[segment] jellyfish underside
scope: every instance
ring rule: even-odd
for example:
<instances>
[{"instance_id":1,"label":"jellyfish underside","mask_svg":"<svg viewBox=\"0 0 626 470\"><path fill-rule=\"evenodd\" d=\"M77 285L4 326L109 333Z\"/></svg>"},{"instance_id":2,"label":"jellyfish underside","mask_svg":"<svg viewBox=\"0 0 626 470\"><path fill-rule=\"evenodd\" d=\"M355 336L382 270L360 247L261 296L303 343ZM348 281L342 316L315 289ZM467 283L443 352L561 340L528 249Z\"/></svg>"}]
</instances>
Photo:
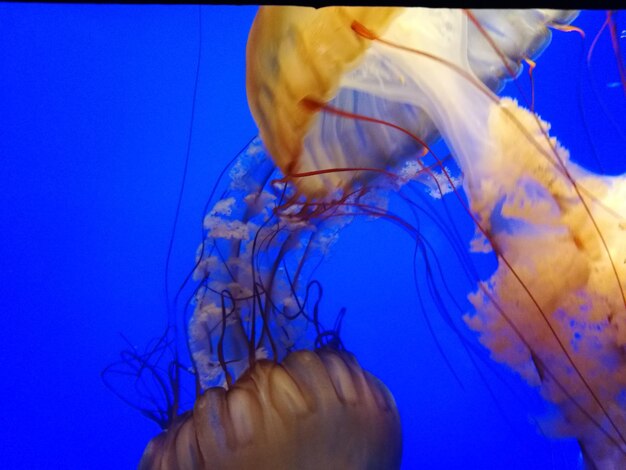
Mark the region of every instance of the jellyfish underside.
<instances>
[{"instance_id":1,"label":"jellyfish underside","mask_svg":"<svg viewBox=\"0 0 626 470\"><path fill-rule=\"evenodd\" d=\"M602 468L626 468L626 417L620 395L626 388L626 363L622 353L626 340L626 302L624 292L626 277L626 226L624 208L626 197L626 176L598 176L569 161L569 153L548 135L549 125L510 99L499 99L476 75L468 59L468 14L452 10L406 9L390 14L382 26L343 18L343 28L352 30L369 44L350 66L330 68L338 74L306 96L293 84L285 93L269 96L258 77L249 80L249 90L261 92L249 99L266 145L302 193L313 199L332 200L338 190L347 190L360 183L355 174L334 169L353 168L363 174L395 167L417 152L427 139L411 140L410 134L422 136L430 130L420 127L421 113L426 114L451 151L464 175L463 188L469 200L468 210L477 225L472 247L476 251L494 251L498 258L498 268L489 279L479 283L470 300L475 309L464 318L496 360L509 365L560 409L561 416L554 427L556 435L578 438L589 464ZM297 100L318 102L319 106L301 111L303 119L283 122L280 113ZM254 59L255 49L248 44L248 62L260 70L264 62ZM373 119L379 120L366 136L356 127L370 125ZM279 107L275 119L267 113L272 106ZM324 112L325 102L328 110L339 108L343 113ZM365 142L372 145L370 151L360 152ZM300 35L291 33L286 40L297 41ZM318 45L320 55L333 53ZM412 131L398 134L398 127Z\"/></svg>"},{"instance_id":2,"label":"jellyfish underside","mask_svg":"<svg viewBox=\"0 0 626 470\"><path fill-rule=\"evenodd\" d=\"M469 102L463 95L464 85L452 86L448 81L462 82L463 78L447 73L446 66L416 55L394 51L362 37L353 28L362 24L371 34L393 34L404 46L412 44L418 50L448 56L493 90L501 89L505 81L521 71L521 59L539 54L550 40L551 34L546 23L565 24L575 18L575 13L552 10L479 10L474 13L476 23L483 23L492 33L499 52L494 51L481 29L464 19L462 30L448 21L449 11L423 8L367 8L331 7L319 9L296 7L263 7L259 11L251 30L247 48L247 80L248 102L264 143L275 162L287 176L328 169L354 168L379 169L396 166L406 159L412 159L423 149L423 142L431 142L445 130L423 106L433 92L432 102L438 103L437 93L455 93L443 99L467 112L472 110L460 107ZM328 171L315 177L295 177L291 180L305 196L323 198L336 189L349 187L354 183L377 175L373 171L349 172ZM391 127L319 112L303 105L303 100L324 103L368 117L385 119L419 137L420 141ZM432 77L431 83L411 83L421 75ZM443 29L449 33L438 38ZM451 15L464 14L458 10Z\"/></svg>"}]
</instances>

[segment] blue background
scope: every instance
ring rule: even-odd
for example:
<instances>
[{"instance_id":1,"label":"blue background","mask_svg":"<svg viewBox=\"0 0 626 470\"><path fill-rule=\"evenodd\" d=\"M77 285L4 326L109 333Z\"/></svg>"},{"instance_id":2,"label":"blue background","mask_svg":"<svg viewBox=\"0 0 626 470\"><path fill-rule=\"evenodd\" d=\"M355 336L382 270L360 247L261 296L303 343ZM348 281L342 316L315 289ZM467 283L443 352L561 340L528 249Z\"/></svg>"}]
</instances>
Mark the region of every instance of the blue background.
<instances>
[{"instance_id":1,"label":"blue background","mask_svg":"<svg viewBox=\"0 0 626 470\"><path fill-rule=\"evenodd\" d=\"M220 169L256 132L245 98L245 41L256 7L202 7L202 45L195 119L190 121L199 42L198 6L107 6L0 4L0 345L0 461L5 469L134 469L148 440L159 428L122 403L103 386L99 373L126 346L118 333L123 333L140 347L160 333L165 323L164 263L182 176L189 130L193 129L189 171L173 253L170 281L174 287L190 268L199 240L203 206ZM324 308L331 316L344 306L348 308L343 340L364 365L387 384L397 399L404 425L404 468L450 469L455 468L575 468L579 452L574 442L548 440L537 433L527 410L542 410L538 398L506 370L494 366L504 381L483 365L473 365L443 322L432 316L439 339L465 386L461 389L442 360L418 310L412 276L413 241L390 223L359 221L346 229L333 253L318 274L325 287ZM577 160L590 159L591 151L587 130L607 169L624 172L623 144L585 82L579 91L577 77L586 67L581 55L582 41L576 34L556 33L553 44L540 59L535 75L538 111ZM624 132L624 95L619 86L612 50L605 33L591 66L599 92ZM576 20L587 32L586 47L604 19L604 12L591 12ZM477 370L483 372L497 399L491 397ZM583 125L580 109L584 110L588 125ZM445 265L446 251L438 253Z\"/></svg>"}]
</instances>

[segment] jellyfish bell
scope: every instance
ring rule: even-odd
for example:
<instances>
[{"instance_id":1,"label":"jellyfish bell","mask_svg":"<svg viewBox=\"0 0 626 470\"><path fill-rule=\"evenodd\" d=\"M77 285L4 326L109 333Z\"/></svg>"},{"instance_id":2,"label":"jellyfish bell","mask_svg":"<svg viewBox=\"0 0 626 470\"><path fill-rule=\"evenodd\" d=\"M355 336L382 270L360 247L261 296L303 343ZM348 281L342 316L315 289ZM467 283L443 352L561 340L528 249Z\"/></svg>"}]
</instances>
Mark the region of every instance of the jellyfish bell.
<instances>
[{"instance_id":1,"label":"jellyfish bell","mask_svg":"<svg viewBox=\"0 0 626 470\"><path fill-rule=\"evenodd\" d=\"M626 215L625 210L626 176L597 176L570 161L568 153L549 133L549 125L511 99L499 99L494 92L507 77L515 76L520 58L538 53L549 39L548 25L569 23L574 17L570 12L525 11L510 15L496 12L473 14L457 10L395 9L368 10L364 9L278 10L262 8L251 31L247 54L249 103L265 145L290 180L310 200L334 197L335 188L349 188L413 157L419 164L422 150L440 134L463 172L463 186L469 202L459 200L477 227L473 250L493 251L499 260L497 270L469 297L474 309L464 318L496 360L506 364L539 389L547 400L558 405L561 416L554 428L557 435L575 437L580 442L586 459L599 468L626 468L626 415L622 395L626 389L626 365L623 354L626 313ZM473 53L472 42L480 45L481 53Z\"/></svg>"},{"instance_id":2,"label":"jellyfish bell","mask_svg":"<svg viewBox=\"0 0 626 470\"><path fill-rule=\"evenodd\" d=\"M344 352L323 349L316 352L306 351L293 352L280 364L269 361L259 361L228 390L218 387L208 389L197 399L192 411L180 417L167 431L153 439L146 449L139 469L183 468L188 469L316 469L320 468L353 469L392 469L400 467L401 449L401 434L400 421L393 397L382 383L360 367L352 355Z\"/></svg>"},{"instance_id":3,"label":"jellyfish bell","mask_svg":"<svg viewBox=\"0 0 626 470\"><path fill-rule=\"evenodd\" d=\"M411 56L409 61L414 73L400 69L383 46L354 31L355 25L365 25L369 35L401 38L402 42L456 63L493 90L499 90L505 81L519 73L521 59L538 55L551 39L549 24L567 24L577 13L552 10L479 10L473 13L474 22L469 22L461 11L418 8L329 7L317 9L302 7L261 7L250 30L247 48L247 82L248 102L263 141L276 163L308 197L322 197L362 179L368 179L377 174L374 170L392 167L424 151L424 143L433 141L442 130L424 110L424 101L433 93L444 93L448 106L478 113L483 108L468 101L463 91L468 85L466 79L439 71L442 65L422 57ZM393 116L393 127L385 127L367 120L351 119L324 112L310 103L322 103L350 113L376 118ZM489 30L498 48L496 52L490 45L478 25ZM412 77L422 76L426 79L417 85ZM442 85L441 80L453 80L459 83ZM445 29L452 34L439 35ZM410 131L403 134L398 128ZM485 116L467 116L471 119Z\"/></svg>"}]
</instances>

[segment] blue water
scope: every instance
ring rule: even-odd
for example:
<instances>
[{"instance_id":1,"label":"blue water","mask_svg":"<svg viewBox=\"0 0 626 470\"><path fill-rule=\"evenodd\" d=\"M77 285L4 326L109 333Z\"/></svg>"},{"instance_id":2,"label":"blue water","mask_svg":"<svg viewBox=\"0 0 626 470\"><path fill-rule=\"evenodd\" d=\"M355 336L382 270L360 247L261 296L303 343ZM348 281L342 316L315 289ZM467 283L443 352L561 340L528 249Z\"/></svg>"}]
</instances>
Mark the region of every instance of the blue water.
<instances>
[{"instance_id":1,"label":"blue water","mask_svg":"<svg viewBox=\"0 0 626 470\"><path fill-rule=\"evenodd\" d=\"M202 7L202 49L194 123L190 121L199 42L198 6L97 6L0 4L0 311L3 319L0 334L1 393L0 460L4 469L134 469L148 440L158 432L157 426L121 402L102 385L99 372L126 346L120 332L140 347L161 332L165 323L164 264L182 176L189 131L192 126L189 170L172 257L170 281L173 286L187 274L200 238L201 211L221 167L257 132L245 100L245 41L256 7ZM380 222L358 222L348 228L318 276L325 286L324 310L332 313L348 307L343 340L365 366L386 383L397 399L404 426L404 469L456 469L575 469L579 450L574 442L542 438L527 410L542 411L539 399L505 369L479 366L496 398L492 398L478 372L442 321L433 316L438 336L464 386L460 387L442 360L418 310L412 276L413 241L394 226ZM586 84L578 91L576 76L585 66L581 59L582 42L575 33L558 33L535 70L537 110L576 159L591 162L588 131L607 171L625 171L622 142ZM591 67L600 93L621 130L626 129L624 100L608 38L603 35ZM586 13L575 22L587 31L586 47L604 19L604 12ZM587 124L582 123L579 102L582 95Z\"/></svg>"}]
</instances>

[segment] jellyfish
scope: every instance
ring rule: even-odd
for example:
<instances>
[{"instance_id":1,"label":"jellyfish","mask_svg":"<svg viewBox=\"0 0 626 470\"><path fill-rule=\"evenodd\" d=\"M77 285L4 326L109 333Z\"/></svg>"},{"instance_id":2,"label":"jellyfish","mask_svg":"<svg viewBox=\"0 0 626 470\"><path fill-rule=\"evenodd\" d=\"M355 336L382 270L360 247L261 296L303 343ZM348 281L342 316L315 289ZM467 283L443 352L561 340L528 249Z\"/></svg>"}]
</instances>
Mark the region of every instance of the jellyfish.
<instances>
[{"instance_id":1,"label":"jellyfish","mask_svg":"<svg viewBox=\"0 0 626 470\"><path fill-rule=\"evenodd\" d=\"M192 411L178 418L168 429L150 442L144 453L139 468L230 469L254 468L267 469L295 469L335 468L350 469L373 468L386 469L399 468L401 443L399 419L393 398L382 383L362 369L354 359L345 353L327 350L316 352L302 350L291 353L281 364L269 361L258 361L227 391L220 387L209 388L197 399Z\"/></svg>"},{"instance_id":2,"label":"jellyfish","mask_svg":"<svg viewBox=\"0 0 626 470\"><path fill-rule=\"evenodd\" d=\"M495 360L513 369L561 411L553 424L554 434L577 438L586 462L596 468L624 468L626 464L626 363L624 356L626 309L626 175L608 176L594 174L570 160L567 150L549 133L550 125L513 100L495 95L505 80L518 74L521 58L536 56L550 39L549 26L565 26L576 16L570 12L525 10L507 12L404 8L329 8L269 7L259 10L248 41L248 92L250 107L271 156L304 200L342 206L344 196L380 187L380 180L400 180L408 172L436 187L440 194L452 189L474 223L476 234L470 245L473 252L493 252L499 264L491 275L478 281L469 299L473 307L463 318ZM462 181L453 177L430 146L441 135L462 173ZM427 165L427 153L435 162Z\"/></svg>"},{"instance_id":3,"label":"jellyfish","mask_svg":"<svg viewBox=\"0 0 626 470\"><path fill-rule=\"evenodd\" d=\"M202 220L206 237L199 246L192 275L196 283L188 306L190 313L186 340L196 392L193 405L186 412L180 402L180 379L176 374L183 366L176 359L164 375L151 359L164 353L160 345L153 354L133 354L109 371L139 376L147 369L168 402L167 410L143 411L163 428L163 432L149 442L138 467L142 469L178 468L199 469L291 469L295 468L388 469L399 468L402 445L400 419L393 396L379 379L362 368L342 344L340 333L343 312L339 314L333 329L323 329L320 308L322 285L313 278L316 267L334 243L338 232L354 215L337 207L317 208L294 201L293 189L281 180L258 138L248 145L229 170L227 187Z\"/></svg>"}]
</instances>

